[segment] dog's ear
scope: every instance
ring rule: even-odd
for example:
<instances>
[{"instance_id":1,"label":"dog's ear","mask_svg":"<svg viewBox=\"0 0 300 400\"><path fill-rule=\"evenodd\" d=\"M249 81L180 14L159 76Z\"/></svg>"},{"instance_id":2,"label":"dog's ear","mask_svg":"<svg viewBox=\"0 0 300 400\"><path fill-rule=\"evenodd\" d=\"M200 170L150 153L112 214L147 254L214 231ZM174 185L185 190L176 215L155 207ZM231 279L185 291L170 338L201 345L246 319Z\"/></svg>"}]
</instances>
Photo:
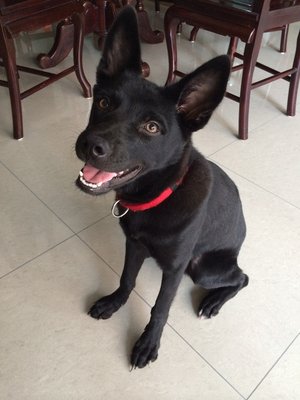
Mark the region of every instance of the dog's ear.
<instances>
[{"instance_id":1,"label":"dog's ear","mask_svg":"<svg viewBox=\"0 0 300 400\"><path fill-rule=\"evenodd\" d=\"M204 127L210 118L213 112L224 96L230 71L230 59L226 56L220 56L206 63L170 87L166 88L172 98L177 100L177 111L184 126L191 132L198 130Z\"/></svg>"},{"instance_id":2,"label":"dog's ear","mask_svg":"<svg viewBox=\"0 0 300 400\"><path fill-rule=\"evenodd\" d=\"M131 70L137 73L141 73L141 54L138 29L136 13L133 7L129 6L125 6L119 13L107 35L104 46L103 54L97 69L97 79L98 81L103 73L106 76L112 77L116 76L125 70Z\"/></svg>"}]
</instances>

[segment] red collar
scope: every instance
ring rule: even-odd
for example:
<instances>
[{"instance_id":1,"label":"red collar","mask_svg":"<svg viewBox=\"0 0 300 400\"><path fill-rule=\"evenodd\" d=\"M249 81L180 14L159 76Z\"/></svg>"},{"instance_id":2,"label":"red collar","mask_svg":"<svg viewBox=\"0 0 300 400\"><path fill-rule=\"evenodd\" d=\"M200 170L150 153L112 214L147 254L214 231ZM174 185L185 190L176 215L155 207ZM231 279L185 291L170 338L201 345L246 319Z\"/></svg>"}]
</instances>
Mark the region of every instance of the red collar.
<instances>
[{"instance_id":1,"label":"red collar","mask_svg":"<svg viewBox=\"0 0 300 400\"><path fill-rule=\"evenodd\" d=\"M172 185L171 185L162 192L155 198L147 202L143 203L130 203L118 198L117 199L113 206L112 211L113 216L117 217L121 217L125 215L128 211L129 210L136 212L140 211L144 211L153 208L157 206L167 199L182 183L185 176L188 170L187 168L183 176L177 181ZM115 209L117 204L119 204L124 208L127 210L124 213L120 214L115 214Z\"/></svg>"}]
</instances>

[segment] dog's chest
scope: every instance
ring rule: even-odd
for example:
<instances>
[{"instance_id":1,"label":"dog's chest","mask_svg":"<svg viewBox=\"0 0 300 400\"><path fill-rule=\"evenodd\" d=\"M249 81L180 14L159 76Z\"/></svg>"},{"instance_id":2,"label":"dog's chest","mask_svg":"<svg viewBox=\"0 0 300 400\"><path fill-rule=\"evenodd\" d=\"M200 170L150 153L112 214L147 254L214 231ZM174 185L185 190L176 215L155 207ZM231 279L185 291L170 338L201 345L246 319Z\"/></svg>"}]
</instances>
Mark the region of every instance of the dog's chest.
<instances>
[{"instance_id":1,"label":"dog's chest","mask_svg":"<svg viewBox=\"0 0 300 400\"><path fill-rule=\"evenodd\" d=\"M120 221L123 230L126 236L143 244L147 249L150 256L155 259L163 270L169 269L177 266L185 252L182 247L188 248L184 243L183 236L185 236L182 229L174 224L174 216L172 216L173 224L170 221L170 216L153 213L128 213L125 218Z\"/></svg>"},{"instance_id":2,"label":"dog's chest","mask_svg":"<svg viewBox=\"0 0 300 400\"><path fill-rule=\"evenodd\" d=\"M155 213L141 212L142 213L129 212L120 222L122 228L126 236L138 241L142 242L145 246L150 247L159 247L164 240L169 230L166 227L166 221L164 225L161 220L165 220L163 216L157 217ZM165 227L164 232L161 225Z\"/></svg>"}]
</instances>

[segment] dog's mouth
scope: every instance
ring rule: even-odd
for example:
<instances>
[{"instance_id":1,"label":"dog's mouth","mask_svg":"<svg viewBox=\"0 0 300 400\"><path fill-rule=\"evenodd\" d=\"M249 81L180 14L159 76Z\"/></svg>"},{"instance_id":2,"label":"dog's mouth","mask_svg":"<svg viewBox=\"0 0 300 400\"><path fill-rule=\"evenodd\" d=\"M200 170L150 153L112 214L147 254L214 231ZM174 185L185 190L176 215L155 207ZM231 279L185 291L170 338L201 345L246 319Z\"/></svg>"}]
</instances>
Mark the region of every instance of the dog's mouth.
<instances>
[{"instance_id":1,"label":"dog's mouth","mask_svg":"<svg viewBox=\"0 0 300 400\"><path fill-rule=\"evenodd\" d=\"M126 183L131 180L139 174L142 169L143 168L139 165L117 172L102 171L94 167L87 163L80 172L78 177L76 181L76 185L82 190L90 194L96 195L105 193L115 188L122 186Z\"/></svg>"}]
</instances>

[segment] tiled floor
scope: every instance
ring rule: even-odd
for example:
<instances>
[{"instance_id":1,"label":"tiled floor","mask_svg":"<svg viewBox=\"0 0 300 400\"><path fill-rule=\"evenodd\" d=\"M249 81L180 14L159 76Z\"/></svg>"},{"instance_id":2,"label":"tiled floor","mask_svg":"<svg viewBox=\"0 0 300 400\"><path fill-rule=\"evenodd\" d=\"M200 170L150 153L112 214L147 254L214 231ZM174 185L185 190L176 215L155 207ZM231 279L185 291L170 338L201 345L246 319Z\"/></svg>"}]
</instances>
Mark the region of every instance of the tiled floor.
<instances>
[{"instance_id":1,"label":"tiled floor","mask_svg":"<svg viewBox=\"0 0 300 400\"><path fill-rule=\"evenodd\" d=\"M1 399L22 400L157 399L202 400L298 400L300 396L300 268L300 100L297 117L289 118L283 114L286 98L286 82L281 82L256 90L252 96L250 116L250 139L244 143L236 138L237 104L225 99L204 131L194 134L194 142L198 149L223 167L239 186L248 225L247 239L241 253L240 264L250 277L250 285L225 306L218 318L202 321L196 318L192 304L197 294L189 278L184 279L174 302L164 334L158 360L147 368L130 372L128 361L131 347L145 326L160 283L160 271L151 261L147 261L138 279L137 286L127 305L109 321L96 321L87 316L88 307L94 300L116 288L123 263L124 239L115 219L109 214L114 194L99 198L89 197L78 191L73 183L81 166L74 154L74 143L79 132L85 127L91 102L81 97L75 77L71 76L23 101L25 140L17 142L11 139L11 122L8 92L0 88L0 179L1 185L0 240L0 387ZM226 52L227 41L208 33L199 33L196 44L188 43L185 29L179 41L183 68L190 70L215 55ZM165 43L158 45L143 45L143 58L151 64L151 80L164 84L167 70ZM288 54L282 55L277 52L279 33L266 35L261 58L272 60L277 69L291 61L291 50L300 24L291 27ZM49 46L49 39L23 36L18 43L19 57L31 64L35 54ZM89 79L93 83L99 55L89 36L85 42L84 64ZM238 88L238 77L232 77L230 83L233 89ZM153 24L161 26L162 15L153 17ZM30 84L31 78L22 76L24 82Z\"/></svg>"}]
</instances>

